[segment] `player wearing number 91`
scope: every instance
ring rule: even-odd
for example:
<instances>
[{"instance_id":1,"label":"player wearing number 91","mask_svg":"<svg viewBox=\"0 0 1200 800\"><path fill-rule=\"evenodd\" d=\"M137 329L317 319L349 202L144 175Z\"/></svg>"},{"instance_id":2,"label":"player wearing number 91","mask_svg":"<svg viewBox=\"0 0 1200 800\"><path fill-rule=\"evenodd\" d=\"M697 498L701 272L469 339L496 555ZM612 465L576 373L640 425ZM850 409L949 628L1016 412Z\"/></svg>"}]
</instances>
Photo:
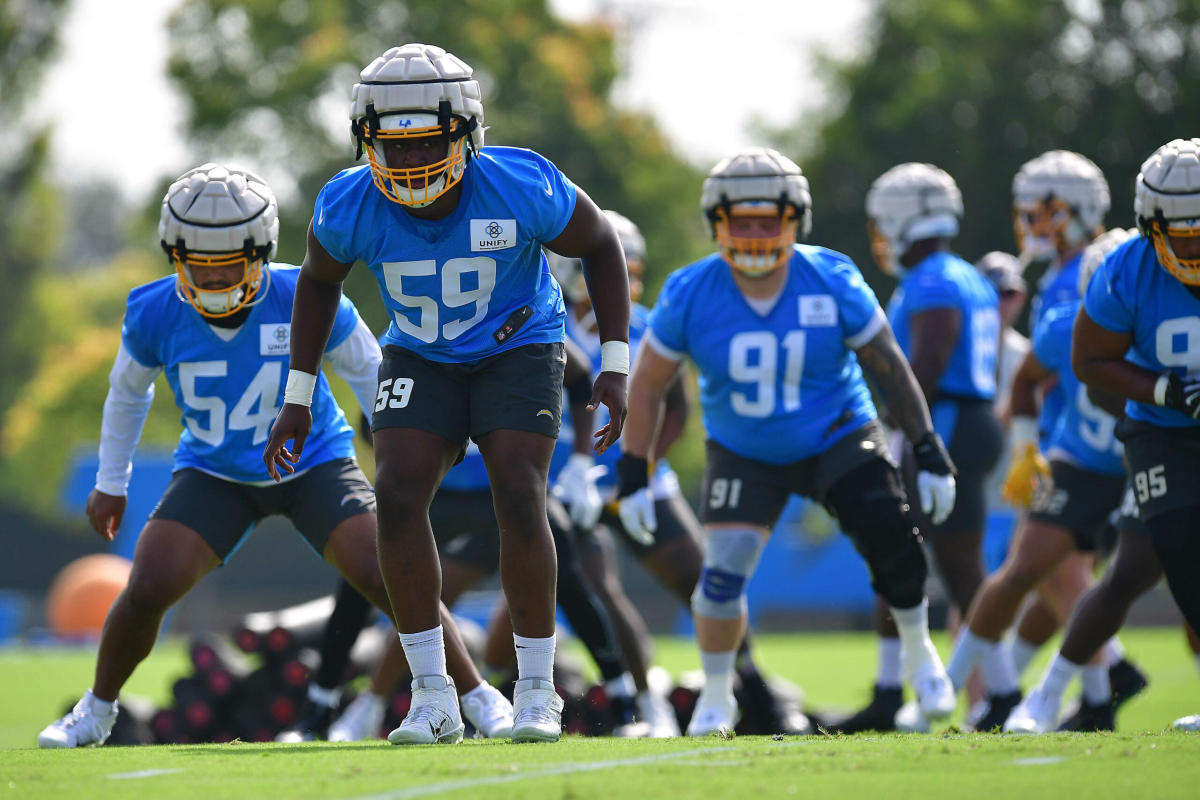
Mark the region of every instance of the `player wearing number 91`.
<instances>
[{"instance_id":1,"label":"player wearing number 91","mask_svg":"<svg viewBox=\"0 0 1200 800\"><path fill-rule=\"evenodd\" d=\"M97 482L87 501L87 516L98 533L112 540L123 516L133 453L153 398L155 376L164 373L182 413L183 431L177 448L172 479L138 539L130 580L109 613L102 633L93 685L70 714L44 729L37 739L41 747L71 747L104 743L116 718L118 692L153 646L164 613L207 573L227 560L259 519L278 512L291 518L313 549L340 570L362 594L386 612L390 609L375 554L375 502L371 486L354 460L353 433L322 374L316 379L312 410L317 423L304 471L277 485L263 479L260 453L283 396L288 357L289 321L298 271L294 266L267 264L276 248L279 227L275 197L262 180L249 172L208 163L184 174L170 186L163 201L159 229L161 243L176 273L131 291L122 328L122 337L104 408ZM348 299L338 297L326 359L348 381L368 414L375 403L375 375L381 355L377 344ZM464 692L480 686L481 678L455 635L453 670Z\"/></svg>"},{"instance_id":2,"label":"player wearing number 91","mask_svg":"<svg viewBox=\"0 0 1200 800\"><path fill-rule=\"evenodd\" d=\"M720 251L673 273L662 289L639 350L631 387L630 413L622 457L618 463L620 510L625 525L654 529L653 505L647 500L648 454L653 453L663 395L686 354L699 368L703 418L708 437L703 509L706 545L702 575L691 601L706 682L687 732L694 736L734 728L738 711L731 691L734 656L748 619L744 589L755 568L767 536L791 492L825 503L868 563L875 589L886 599L900 626L904 669L929 717L942 718L954 711L954 693L928 633L924 590L927 568L896 465L889 455L860 363L873 375L902 427L921 452L920 468L939 491L926 499L943 515L953 506L953 466L933 429L924 399L877 300L854 264L840 253L795 242L810 229L811 203L808 182L795 163L771 149L750 149L716 164L703 185L701 203Z\"/></svg>"},{"instance_id":3,"label":"player wearing number 91","mask_svg":"<svg viewBox=\"0 0 1200 800\"><path fill-rule=\"evenodd\" d=\"M487 467L501 539L501 577L512 619L518 663L513 738L518 741L558 740L562 702L553 688L555 554L546 512L547 471L560 423L565 331L563 301L540 248L583 259L604 350L602 369L594 383L590 406L606 404L611 422L597 434L599 451L616 441L626 414L629 302L627 273L618 236L597 206L550 162L530 150L485 147L481 90L468 64L434 45L410 44L390 49L363 70L350 104L353 136L370 163L335 175L318 195L294 307L290 390L263 457L272 476L296 463L311 429L307 395L335 313L341 283L354 262L361 259L375 275L392 319L387 335L373 426L377 471L380 562L414 677L414 701L404 723L388 737L395 743L439 742L457 723L459 709L447 681L438 608L441 573L427 510L441 479L474 438Z\"/></svg>"},{"instance_id":4,"label":"player wearing number 91","mask_svg":"<svg viewBox=\"0 0 1200 800\"><path fill-rule=\"evenodd\" d=\"M1105 260L1087 287L1084 305L1075 322L1072 357L1075 372L1086 385L1126 398L1125 416L1118 425L1139 510L1167 578L1169 588L1193 630L1200 630L1200 584L1195 577L1200 561L1200 539L1195 524L1200 511L1200 189L1200 138L1174 140L1157 149L1142 165L1136 180L1134 209L1141 235L1120 246Z\"/></svg>"}]
</instances>

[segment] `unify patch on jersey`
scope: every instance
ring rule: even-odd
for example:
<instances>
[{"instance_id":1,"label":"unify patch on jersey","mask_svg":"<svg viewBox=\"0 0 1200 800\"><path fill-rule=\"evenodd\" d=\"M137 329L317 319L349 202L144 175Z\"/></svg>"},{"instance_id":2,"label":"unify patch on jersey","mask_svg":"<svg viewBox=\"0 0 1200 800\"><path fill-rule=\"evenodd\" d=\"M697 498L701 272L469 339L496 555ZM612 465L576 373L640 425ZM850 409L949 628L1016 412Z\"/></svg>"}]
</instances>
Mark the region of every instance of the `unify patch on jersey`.
<instances>
[{"instance_id":1,"label":"unify patch on jersey","mask_svg":"<svg viewBox=\"0 0 1200 800\"><path fill-rule=\"evenodd\" d=\"M288 356L290 352L290 323L272 323L268 324L260 324L260 337L259 356Z\"/></svg>"},{"instance_id":2,"label":"unify patch on jersey","mask_svg":"<svg viewBox=\"0 0 1200 800\"><path fill-rule=\"evenodd\" d=\"M515 219L470 219L471 252L484 252L515 247L517 243L517 224Z\"/></svg>"},{"instance_id":3,"label":"unify patch on jersey","mask_svg":"<svg viewBox=\"0 0 1200 800\"><path fill-rule=\"evenodd\" d=\"M836 326L838 322L837 313L837 305L831 295L802 295L798 298L800 325L810 327L827 327Z\"/></svg>"}]
</instances>

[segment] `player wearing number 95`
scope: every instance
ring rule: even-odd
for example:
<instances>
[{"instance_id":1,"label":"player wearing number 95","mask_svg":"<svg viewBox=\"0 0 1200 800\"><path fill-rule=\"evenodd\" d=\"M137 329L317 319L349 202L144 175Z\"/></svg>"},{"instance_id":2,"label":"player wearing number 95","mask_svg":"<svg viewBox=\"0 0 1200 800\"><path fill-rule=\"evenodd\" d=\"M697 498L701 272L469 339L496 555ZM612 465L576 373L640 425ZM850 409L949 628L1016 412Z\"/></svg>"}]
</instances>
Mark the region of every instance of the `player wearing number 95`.
<instances>
[{"instance_id":1,"label":"player wearing number 95","mask_svg":"<svg viewBox=\"0 0 1200 800\"><path fill-rule=\"evenodd\" d=\"M447 470L462 457L469 438L475 440L486 464L501 538L501 577L512 619L518 664L513 740L558 740L562 702L552 686L556 558L546 511L547 472L560 424L565 305L540 248L583 259L605 353L589 406L607 405L611 422L596 435L601 452L618 438L626 414L629 302L627 273L618 236L598 207L548 160L528 150L484 146L482 93L469 65L435 45L410 44L390 49L364 69L351 97L352 132L370 162L332 177L318 196L293 310L290 389L263 456L272 477L299 460L310 430L320 433L308 415L308 392L336 310L341 283L355 261L362 260L375 275L391 316L373 421L379 518L378 545L381 566L414 678L414 701L404 723L388 737L395 743L444 741L458 724L459 708L447 679L439 616L440 566L428 515L430 501Z\"/></svg>"},{"instance_id":2,"label":"player wearing number 95","mask_svg":"<svg viewBox=\"0 0 1200 800\"><path fill-rule=\"evenodd\" d=\"M381 609L390 609L374 547L375 505L372 488L354 460L353 433L322 374L316 381L312 408L317 424L305 470L277 485L263 478L260 453L283 395L288 356L289 318L298 271L294 266L267 264L276 248L279 227L276 199L261 179L249 172L207 163L184 174L170 186L161 207L160 241L176 274L134 289L129 296L118 352L104 409L96 487L87 500L87 514L94 529L111 541L124 513L134 451L153 399L155 376L164 373L182 413L182 426L172 479L138 539L130 579L108 614L100 642L93 685L71 712L39 734L39 747L72 747L104 743L116 718L118 692L154 644L163 615L207 573L229 559L255 523L267 515L281 513L292 519L314 551L338 568L351 584ZM375 375L381 355L377 344L348 299L336 298L332 335L323 355L353 389L368 414L374 405ZM482 682L456 634L453 649L454 672L465 692Z\"/></svg>"},{"instance_id":3,"label":"player wearing number 95","mask_svg":"<svg viewBox=\"0 0 1200 800\"><path fill-rule=\"evenodd\" d=\"M1083 307L1075 321L1071 363L1082 383L1126 398L1125 416L1117 426L1117 436L1122 440L1139 510L1164 571L1171 592L1193 630L1200 630L1200 584L1195 577L1200 561L1200 539L1195 524L1200 511L1200 138L1173 140L1157 149L1142 165L1136 180L1134 209L1141 235L1126 242L1108 256L1088 285Z\"/></svg>"},{"instance_id":4,"label":"player wearing number 95","mask_svg":"<svg viewBox=\"0 0 1200 800\"><path fill-rule=\"evenodd\" d=\"M810 229L811 203L808 182L795 163L771 149L750 149L716 164L703 185L701 203L720 251L671 274L659 296L633 372L624 452L618 464L620 512L626 526L654 530L653 504L646 489L663 396L686 354L699 368L703 419L708 437L703 509L706 546L701 577L691 602L706 681L687 733L698 736L735 727L738 709L731 690L734 657L748 620L744 588L755 568L767 536L791 492L823 502L870 566L874 588L886 599L899 624L905 670L927 715L938 720L952 714L956 698L929 636L924 588L927 567L896 465L889 455L860 363L874 376L905 433L918 447L923 482L937 487L925 500L936 517L948 514L954 502L953 466L933 428L922 394L874 295L853 263L840 253L795 242Z\"/></svg>"}]
</instances>

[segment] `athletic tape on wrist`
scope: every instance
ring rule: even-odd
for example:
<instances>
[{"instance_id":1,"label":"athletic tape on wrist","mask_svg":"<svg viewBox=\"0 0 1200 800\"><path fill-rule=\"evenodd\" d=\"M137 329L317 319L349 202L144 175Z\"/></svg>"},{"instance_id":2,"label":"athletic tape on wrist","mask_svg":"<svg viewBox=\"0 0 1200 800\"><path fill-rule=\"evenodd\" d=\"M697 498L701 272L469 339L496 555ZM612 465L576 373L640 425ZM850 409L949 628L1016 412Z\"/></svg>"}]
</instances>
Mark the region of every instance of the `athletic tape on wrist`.
<instances>
[{"instance_id":1,"label":"athletic tape on wrist","mask_svg":"<svg viewBox=\"0 0 1200 800\"><path fill-rule=\"evenodd\" d=\"M1030 416L1013 416L1011 423L1011 436L1014 449L1022 448L1029 444L1036 444L1039 439L1038 423L1036 419Z\"/></svg>"},{"instance_id":2,"label":"athletic tape on wrist","mask_svg":"<svg viewBox=\"0 0 1200 800\"><path fill-rule=\"evenodd\" d=\"M1158 376L1154 389L1154 401L1157 406L1165 406L1167 402L1167 396L1170 383L1170 375L1165 374Z\"/></svg>"},{"instance_id":3,"label":"athletic tape on wrist","mask_svg":"<svg viewBox=\"0 0 1200 800\"><path fill-rule=\"evenodd\" d=\"M616 340L602 342L600 372L613 372L627 375L629 371L630 361L629 347L627 342Z\"/></svg>"},{"instance_id":4,"label":"athletic tape on wrist","mask_svg":"<svg viewBox=\"0 0 1200 800\"><path fill-rule=\"evenodd\" d=\"M306 406L311 406L316 380L316 375L293 369L289 371L285 388L284 403Z\"/></svg>"}]
</instances>

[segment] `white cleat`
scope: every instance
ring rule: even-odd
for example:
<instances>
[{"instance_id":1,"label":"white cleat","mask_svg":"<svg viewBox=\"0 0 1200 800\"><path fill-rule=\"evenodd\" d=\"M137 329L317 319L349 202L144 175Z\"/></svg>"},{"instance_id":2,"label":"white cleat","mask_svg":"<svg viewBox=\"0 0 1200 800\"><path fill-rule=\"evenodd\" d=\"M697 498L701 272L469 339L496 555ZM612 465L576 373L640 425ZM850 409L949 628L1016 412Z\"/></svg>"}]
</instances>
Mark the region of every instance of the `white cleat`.
<instances>
[{"instance_id":1,"label":"white cleat","mask_svg":"<svg viewBox=\"0 0 1200 800\"><path fill-rule=\"evenodd\" d=\"M687 736L698 737L716 734L722 736L732 734L739 718L739 710L735 698L730 694L723 697L710 697L702 691L687 728Z\"/></svg>"},{"instance_id":2,"label":"white cleat","mask_svg":"<svg viewBox=\"0 0 1200 800\"><path fill-rule=\"evenodd\" d=\"M650 738L676 738L682 735L673 709L664 697L651 689L636 694L635 703L640 714L648 729L646 736Z\"/></svg>"},{"instance_id":3,"label":"white cleat","mask_svg":"<svg viewBox=\"0 0 1200 800\"><path fill-rule=\"evenodd\" d=\"M554 742L559 740L562 731L561 714L564 704L551 681L534 678L529 678L516 681L514 695L512 741L517 743L530 742Z\"/></svg>"},{"instance_id":4,"label":"white cleat","mask_svg":"<svg viewBox=\"0 0 1200 800\"><path fill-rule=\"evenodd\" d=\"M395 745L412 744L458 743L462 740L465 727L461 718L457 694L453 682L443 675L428 675L414 678L412 682L412 699L410 709L400 726L388 734L388 741Z\"/></svg>"},{"instance_id":5,"label":"white cleat","mask_svg":"<svg viewBox=\"0 0 1200 800\"><path fill-rule=\"evenodd\" d=\"M118 713L118 705L116 701L109 703L96 698L89 689L68 714L44 728L38 736L37 743L40 748L70 748L104 744L111 732Z\"/></svg>"},{"instance_id":6,"label":"white cleat","mask_svg":"<svg viewBox=\"0 0 1200 800\"><path fill-rule=\"evenodd\" d=\"M462 714L482 737L491 739L512 737L514 715L513 706L501 692L491 685L483 682L480 691L461 698Z\"/></svg>"},{"instance_id":7,"label":"white cleat","mask_svg":"<svg viewBox=\"0 0 1200 800\"><path fill-rule=\"evenodd\" d=\"M1002 728L1002 732L1033 735L1039 735L1056 729L1059 721L1061 696L1047 694L1037 687L1011 711Z\"/></svg>"},{"instance_id":8,"label":"white cleat","mask_svg":"<svg viewBox=\"0 0 1200 800\"><path fill-rule=\"evenodd\" d=\"M355 698L329 727L328 738L329 742L353 742L379 738L386 710L386 699L365 690Z\"/></svg>"},{"instance_id":9,"label":"white cleat","mask_svg":"<svg viewBox=\"0 0 1200 800\"><path fill-rule=\"evenodd\" d=\"M909 702L904 704L894 716L895 727L898 732L909 733L928 733L930 729L929 721L922 715L918 702Z\"/></svg>"},{"instance_id":10,"label":"white cleat","mask_svg":"<svg viewBox=\"0 0 1200 800\"><path fill-rule=\"evenodd\" d=\"M1188 732L1200 732L1200 713L1179 718L1172 723L1172 728L1176 730Z\"/></svg>"},{"instance_id":11,"label":"white cleat","mask_svg":"<svg viewBox=\"0 0 1200 800\"><path fill-rule=\"evenodd\" d=\"M926 720L935 721L946 719L954 713L957 703L957 697L952 683L936 651L931 643L927 643L920 659L908 673L910 683L917 696L920 713Z\"/></svg>"}]
</instances>

